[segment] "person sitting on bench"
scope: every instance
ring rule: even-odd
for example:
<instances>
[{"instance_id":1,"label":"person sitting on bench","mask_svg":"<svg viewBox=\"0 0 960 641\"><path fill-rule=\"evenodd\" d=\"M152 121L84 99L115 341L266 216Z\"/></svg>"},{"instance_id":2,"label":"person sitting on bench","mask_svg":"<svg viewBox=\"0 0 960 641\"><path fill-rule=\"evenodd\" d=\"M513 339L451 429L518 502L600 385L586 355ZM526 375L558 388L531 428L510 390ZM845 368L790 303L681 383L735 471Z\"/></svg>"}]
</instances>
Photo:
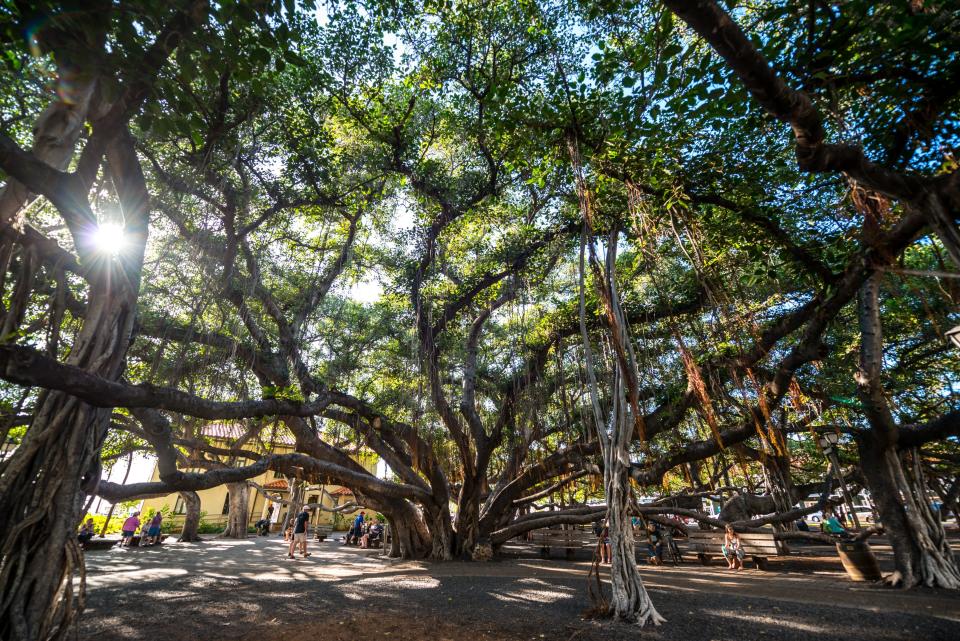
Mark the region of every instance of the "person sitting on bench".
<instances>
[{"instance_id":1,"label":"person sitting on bench","mask_svg":"<svg viewBox=\"0 0 960 641\"><path fill-rule=\"evenodd\" d=\"M361 538L360 543L360 548L365 548L378 547L382 540L383 528L378 519L375 519L366 532Z\"/></svg>"},{"instance_id":2,"label":"person sitting on bench","mask_svg":"<svg viewBox=\"0 0 960 641\"><path fill-rule=\"evenodd\" d=\"M80 544L84 545L93 538L95 533L94 520L90 517L81 527L77 537Z\"/></svg>"},{"instance_id":3,"label":"person sitting on bench","mask_svg":"<svg viewBox=\"0 0 960 641\"><path fill-rule=\"evenodd\" d=\"M728 569L743 570L743 565L744 553L741 541L739 536L735 531L732 525L727 524L725 530L724 542L721 548L724 556L728 563Z\"/></svg>"},{"instance_id":4,"label":"person sitting on bench","mask_svg":"<svg viewBox=\"0 0 960 641\"><path fill-rule=\"evenodd\" d=\"M144 547L149 545L149 530L151 521L145 520L142 524L140 529L138 545L140 547Z\"/></svg>"},{"instance_id":5,"label":"person sitting on bench","mask_svg":"<svg viewBox=\"0 0 960 641\"><path fill-rule=\"evenodd\" d=\"M846 534L847 532L836 517L832 510L824 510L824 517L821 524L821 527L823 531L829 534Z\"/></svg>"},{"instance_id":6,"label":"person sitting on bench","mask_svg":"<svg viewBox=\"0 0 960 641\"><path fill-rule=\"evenodd\" d=\"M255 527L259 536L268 536L269 534L272 517L274 509L273 505L269 505L265 515L260 520L255 523Z\"/></svg>"},{"instance_id":7,"label":"person sitting on bench","mask_svg":"<svg viewBox=\"0 0 960 641\"><path fill-rule=\"evenodd\" d=\"M663 546L662 535L661 531L657 524L651 521L647 524L648 551L649 563L652 565L662 565Z\"/></svg>"}]
</instances>

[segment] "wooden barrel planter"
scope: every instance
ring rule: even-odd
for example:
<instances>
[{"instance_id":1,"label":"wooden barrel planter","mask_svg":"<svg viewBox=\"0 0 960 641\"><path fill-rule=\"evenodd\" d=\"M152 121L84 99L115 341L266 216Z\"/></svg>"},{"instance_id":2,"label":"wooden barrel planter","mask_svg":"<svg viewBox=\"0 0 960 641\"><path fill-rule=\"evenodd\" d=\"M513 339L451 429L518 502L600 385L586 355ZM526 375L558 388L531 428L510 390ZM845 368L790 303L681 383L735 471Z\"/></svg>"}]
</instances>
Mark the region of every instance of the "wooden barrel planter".
<instances>
[{"instance_id":1,"label":"wooden barrel planter","mask_svg":"<svg viewBox=\"0 0 960 641\"><path fill-rule=\"evenodd\" d=\"M839 556L846 571L852 581L879 581L882 577L876 557L868 544L862 541L851 541L847 542L838 542L836 545Z\"/></svg>"}]
</instances>

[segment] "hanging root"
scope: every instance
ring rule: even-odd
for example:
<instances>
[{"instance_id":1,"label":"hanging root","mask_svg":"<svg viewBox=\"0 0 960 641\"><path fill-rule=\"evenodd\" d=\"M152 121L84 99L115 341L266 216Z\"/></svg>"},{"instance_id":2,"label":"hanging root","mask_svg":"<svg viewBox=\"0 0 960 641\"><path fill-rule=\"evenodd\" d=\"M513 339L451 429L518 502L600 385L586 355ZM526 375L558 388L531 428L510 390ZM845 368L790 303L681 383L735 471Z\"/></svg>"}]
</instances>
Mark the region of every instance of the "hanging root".
<instances>
[{"instance_id":1,"label":"hanging root","mask_svg":"<svg viewBox=\"0 0 960 641\"><path fill-rule=\"evenodd\" d=\"M598 538L597 544L594 549L593 559L587 579L587 588L590 605L581 615L583 619L596 619L609 618L612 614L611 606L604 593L603 586L600 577L600 568L602 539Z\"/></svg>"}]
</instances>

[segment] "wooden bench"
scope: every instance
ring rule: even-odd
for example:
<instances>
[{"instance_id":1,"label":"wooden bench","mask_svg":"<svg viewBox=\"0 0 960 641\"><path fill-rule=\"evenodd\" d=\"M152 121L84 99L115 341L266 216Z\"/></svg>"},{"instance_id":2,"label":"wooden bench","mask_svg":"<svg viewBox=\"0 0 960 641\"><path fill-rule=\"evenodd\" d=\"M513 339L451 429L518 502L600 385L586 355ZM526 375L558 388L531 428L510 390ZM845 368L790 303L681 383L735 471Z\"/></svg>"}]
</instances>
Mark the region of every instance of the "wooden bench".
<instances>
[{"instance_id":1,"label":"wooden bench","mask_svg":"<svg viewBox=\"0 0 960 641\"><path fill-rule=\"evenodd\" d=\"M541 556L549 558L551 548L564 548L567 559L572 558L576 550L587 547L591 548L597 545L597 537L588 531L573 529L541 529L532 531L532 536L527 543L540 550Z\"/></svg>"},{"instance_id":2,"label":"wooden bench","mask_svg":"<svg viewBox=\"0 0 960 641\"><path fill-rule=\"evenodd\" d=\"M80 545L85 551L109 549L118 543L119 539L111 539L95 537L84 543Z\"/></svg>"},{"instance_id":3,"label":"wooden bench","mask_svg":"<svg viewBox=\"0 0 960 641\"><path fill-rule=\"evenodd\" d=\"M321 525L315 527L315 537L318 542L324 541L332 532L332 526Z\"/></svg>"},{"instance_id":4,"label":"wooden bench","mask_svg":"<svg viewBox=\"0 0 960 641\"><path fill-rule=\"evenodd\" d=\"M134 535L131 539L129 547L140 547L141 535ZM156 545L160 544L170 536L166 534L160 534L160 542L151 545ZM144 547L149 547L148 545Z\"/></svg>"},{"instance_id":5,"label":"wooden bench","mask_svg":"<svg viewBox=\"0 0 960 641\"><path fill-rule=\"evenodd\" d=\"M750 557L759 569L764 571L767 567L767 557L783 555L783 545L774 539L773 532L768 533L741 533L739 536L745 557ZM722 556L722 546L724 542L725 534L723 530L708 530L704 531L690 530L687 539L689 545L703 565L710 565L710 555Z\"/></svg>"},{"instance_id":6,"label":"wooden bench","mask_svg":"<svg viewBox=\"0 0 960 641\"><path fill-rule=\"evenodd\" d=\"M683 558L672 534L665 529L661 529L662 558L668 560L674 565L683 562ZM651 558L649 552L650 538L643 530L634 533L634 541L637 561L644 560L650 562Z\"/></svg>"}]
</instances>

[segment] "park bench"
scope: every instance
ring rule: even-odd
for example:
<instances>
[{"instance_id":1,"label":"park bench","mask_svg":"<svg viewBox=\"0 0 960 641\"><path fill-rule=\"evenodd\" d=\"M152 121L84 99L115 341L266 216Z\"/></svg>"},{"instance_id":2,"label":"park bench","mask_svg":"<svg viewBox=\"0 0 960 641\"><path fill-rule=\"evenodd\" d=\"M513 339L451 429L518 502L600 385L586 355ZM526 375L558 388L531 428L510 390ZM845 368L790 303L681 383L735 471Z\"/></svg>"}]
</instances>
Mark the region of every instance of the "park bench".
<instances>
[{"instance_id":1,"label":"park bench","mask_svg":"<svg viewBox=\"0 0 960 641\"><path fill-rule=\"evenodd\" d=\"M320 525L315 528L315 537L318 542L324 541L332 532L332 527L327 525Z\"/></svg>"},{"instance_id":2,"label":"park bench","mask_svg":"<svg viewBox=\"0 0 960 641\"><path fill-rule=\"evenodd\" d=\"M134 535L131 540L130 547L139 547L140 545L141 535ZM167 539L170 536L166 534L161 534L159 543L161 543Z\"/></svg>"},{"instance_id":3,"label":"park bench","mask_svg":"<svg viewBox=\"0 0 960 641\"><path fill-rule=\"evenodd\" d=\"M767 567L767 557L783 555L783 548L781 543L775 540L774 535L770 533L741 533L739 536L745 557L750 557L759 569L764 571ZM688 544L703 565L709 565L711 555L722 556L722 546L724 542L725 533L721 530L706 530L702 531L692 530L688 532Z\"/></svg>"},{"instance_id":4,"label":"park bench","mask_svg":"<svg viewBox=\"0 0 960 641\"><path fill-rule=\"evenodd\" d=\"M541 556L548 559L551 549L558 548L564 549L567 559L572 558L576 550L587 547L592 549L597 543L597 538L592 532L576 529L541 529L532 531L531 538L525 542L540 550Z\"/></svg>"},{"instance_id":5,"label":"park bench","mask_svg":"<svg viewBox=\"0 0 960 641\"><path fill-rule=\"evenodd\" d=\"M94 537L96 538L91 539L85 543L81 544L81 546L85 551L109 549L118 543L118 539L111 539Z\"/></svg>"}]
</instances>

